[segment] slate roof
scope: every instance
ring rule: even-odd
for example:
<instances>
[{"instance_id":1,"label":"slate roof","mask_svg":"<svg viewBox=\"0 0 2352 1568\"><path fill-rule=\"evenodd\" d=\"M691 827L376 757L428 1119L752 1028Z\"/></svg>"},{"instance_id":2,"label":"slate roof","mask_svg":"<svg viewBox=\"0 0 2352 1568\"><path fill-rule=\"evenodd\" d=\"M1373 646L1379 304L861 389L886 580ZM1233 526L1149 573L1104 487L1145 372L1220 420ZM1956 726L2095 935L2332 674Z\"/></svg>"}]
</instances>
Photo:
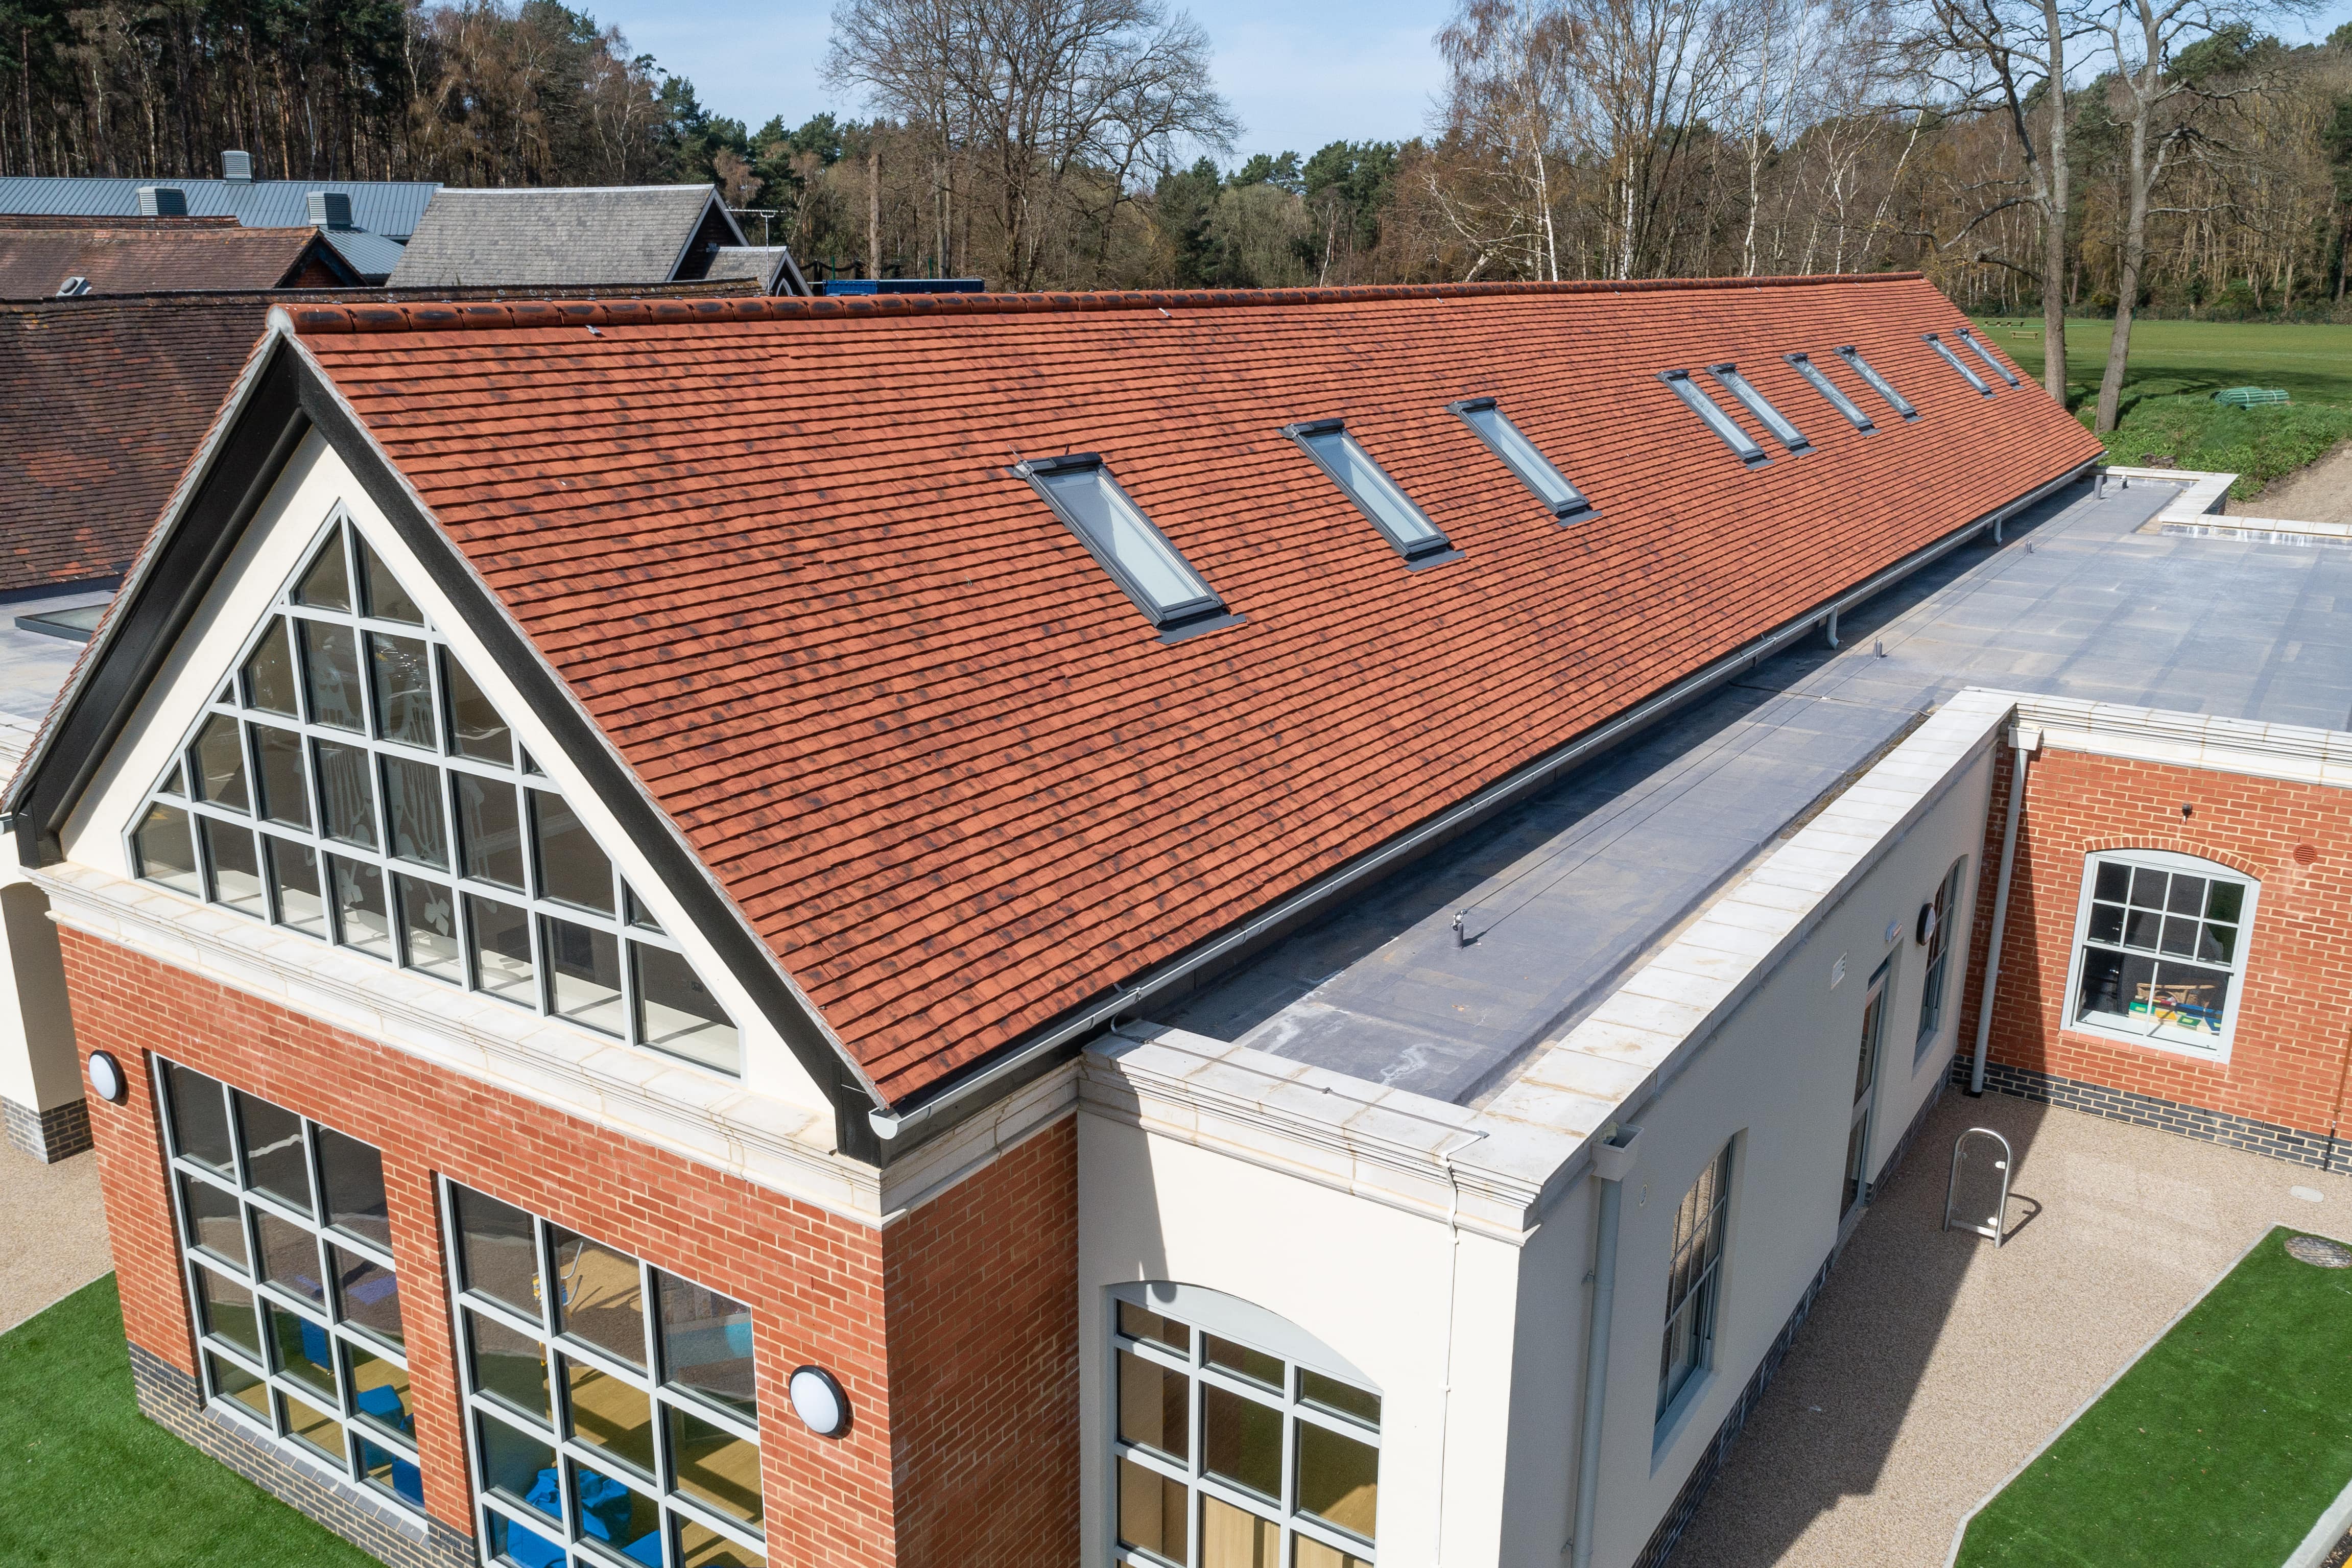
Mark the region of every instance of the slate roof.
<instances>
[{"instance_id":1,"label":"slate roof","mask_svg":"<svg viewBox=\"0 0 2352 1568\"><path fill-rule=\"evenodd\" d=\"M320 231L325 243L332 247L364 282L383 284L397 266L404 248L399 241L380 234L355 228L329 228Z\"/></svg>"},{"instance_id":2,"label":"slate roof","mask_svg":"<svg viewBox=\"0 0 2352 1568\"><path fill-rule=\"evenodd\" d=\"M755 281L762 293L773 295L806 295L811 292L787 247L723 247L711 258L706 276L710 279L744 279Z\"/></svg>"},{"instance_id":3,"label":"slate roof","mask_svg":"<svg viewBox=\"0 0 2352 1568\"><path fill-rule=\"evenodd\" d=\"M264 228L242 227L231 220L132 219L0 216L0 300L33 300L53 298L68 278L85 278L91 294L127 294L180 290L249 290L276 289L308 280L321 286L358 281L351 270L311 227Z\"/></svg>"},{"instance_id":4,"label":"slate roof","mask_svg":"<svg viewBox=\"0 0 2352 1568\"><path fill-rule=\"evenodd\" d=\"M296 226L309 222L308 196L314 192L343 193L351 196L355 226L400 240L411 234L438 184L434 182L367 182L324 180L258 180L241 183L215 178L0 175L0 213L78 215L127 217L139 216L138 190L146 185L172 186L185 192L189 216L231 216L248 227Z\"/></svg>"},{"instance_id":5,"label":"slate roof","mask_svg":"<svg viewBox=\"0 0 2352 1568\"><path fill-rule=\"evenodd\" d=\"M716 226L721 245L741 247L744 237L709 184L620 187L474 189L446 187L434 196L389 280L397 288L472 285L521 286L561 283L632 286L701 277L707 261L691 245L706 226Z\"/></svg>"},{"instance_id":6,"label":"slate roof","mask_svg":"<svg viewBox=\"0 0 2352 1568\"><path fill-rule=\"evenodd\" d=\"M894 1104L1202 940L1877 570L2098 457L2099 444L2030 384L1980 398L1920 340L1966 319L1916 275L1646 285L1496 285L1250 294L987 296L291 310L299 340ZM1166 644L1008 463L1063 450L1095 450L1244 622ZM1412 572L1279 427L1339 415L1463 551L1461 560ZM1733 359L1817 446L1748 469L1655 377ZM1490 395L1593 500L1599 515L1563 528L1444 405ZM1805 350L1881 421L1855 433L1780 360ZM1856 343L1922 414L1897 421L1828 352Z\"/></svg>"},{"instance_id":7,"label":"slate roof","mask_svg":"<svg viewBox=\"0 0 2352 1568\"><path fill-rule=\"evenodd\" d=\"M144 539L266 324L271 296L254 294L0 305L0 592L119 576Z\"/></svg>"}]
</instances>

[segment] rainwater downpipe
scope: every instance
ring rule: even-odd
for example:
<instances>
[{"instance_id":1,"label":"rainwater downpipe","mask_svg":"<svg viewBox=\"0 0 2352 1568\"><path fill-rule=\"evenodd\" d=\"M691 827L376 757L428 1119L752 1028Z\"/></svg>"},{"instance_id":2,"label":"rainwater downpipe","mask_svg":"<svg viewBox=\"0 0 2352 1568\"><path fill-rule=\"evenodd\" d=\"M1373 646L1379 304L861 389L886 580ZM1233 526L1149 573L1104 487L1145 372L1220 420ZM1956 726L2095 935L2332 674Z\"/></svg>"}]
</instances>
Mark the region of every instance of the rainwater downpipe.
<instances>
[{"instance_id":1,"label":"rainwater downpipe","mask_svg":"<svg viewBox=\"0 0 2352 1568\"><path fill-rule=\"evenodd\" d=\"M2031 750L2038 749L2040 735L2012 722L2013 765L1984 982L1982 986L1968 1095L1979 1098L1984 1091L1990 1029L1999 978L2014 861L2014 854Z\"/></svg>"},{"instance_id":2,"label":"rainwater downpipe","mask_svg":"<svg viewBox=\"0 0 2352 1568\"><path fill-rule=\"evenodd\" d=\"M1440 1443L1437 1469L1438 1482L1433 1534L1433 1566L1443 1563L1444 1507L1447 1487L1446 1459L1450 1436L1450 1407L1461 1240L1459 1180L1453 1163L1454 1157L1487 1134L1482 1130L1460 1145L1440 1152L1440 1163L1445 1173L1451 1194L1446 1222L1449 1233L1449 1258L1443 1385L1441 1389Z\"/></svg>"},{"instance_id":3,"label":"rainwater downpipe","mask_svg":"<svg viewBox=\"0 0 2352 1568\"><path fill-rule=\"evenodd\" d=\"M1633 1169L1640 1127L1622 1124L1607 1134L1595 1150L1591 1173L1601 1183L1584 1383L1584 1401L1578 1450L1579 1458L1570 1568L1589 1568L1592 1559L1600 1464L1623 1182Z\"/></svg>"}]
</instances>

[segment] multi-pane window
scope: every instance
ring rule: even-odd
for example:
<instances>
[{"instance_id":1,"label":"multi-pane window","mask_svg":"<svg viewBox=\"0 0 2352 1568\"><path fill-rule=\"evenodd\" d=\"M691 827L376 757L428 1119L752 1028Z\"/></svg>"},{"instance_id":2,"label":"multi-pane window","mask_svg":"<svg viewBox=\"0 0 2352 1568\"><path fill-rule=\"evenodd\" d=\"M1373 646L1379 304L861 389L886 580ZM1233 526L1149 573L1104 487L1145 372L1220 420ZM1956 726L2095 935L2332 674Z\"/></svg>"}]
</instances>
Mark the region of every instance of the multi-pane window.
<instances>
[{"instance_id":1,"label":"multi-pane window","mask_svg":"<svg viewBox=\"0 0 2352 1568\"><path fill-rule=\"evenodd\" d=\"M1340 420L1323 420L1290 425L1283 430L1306 451L1411 565L1427 565L1455 558L1449 539L1373 458Z\"/></svg>"},{"instance_id":2,"label":"multi-pane window","mask_svg":"<svg viewBox=\"0 0 2352 1568\"><path fill-rule=\"evenodd\" d=\"M1481 440L1564 522L1590 516L1593 510L1589 500L1502 412L1494 398L1476 398L1451 404L1448 407L1466 423Z\"/></svg>"},{"instance_id":3,"label":"multi-pane window","mask_svg":"<svg viewBox=\"0 0 2352 1568\"><path fill-rule=\"evenodd\" d=\"M1154 1568L1369 1568L1374 1561L1381 1396L1339 1376L1127 1300L1114 1302L1116 1411L1113 1451L1116 1562Z\"/></svg>"},{"instance_id":4,"label":"multi-pane window","mask_svg":"<svg viewBox=\"0 0 2352 1568\"><path fill-rule=\"evenodd\" d=\"M1096 454L1075 454L1024 461L1012 471L1031 482L1113 579L1157 626L1169 629L1223 615L1225 607L1218 595L1139 509Z\"/></svg>"},{"instance_id":5,"label":"multi-pane window","mask_svg":"<svg viewBox=\"0 0 2352 1568\"><path fill-rule=\"evenodd\" d=\"M1918 418L1917 410L1905 398L1872 366L1855 347L1847 344L1835 350L1840 358L1905 420Z\"/></svg>"},{"instance_id":6,"label":"multi-pane window","mask_svg":"<svg viewBox=\"0 0 2352 1568\"><path fill-rule=\"evenodd\" d=\"M1926 917L1927 928L1925 935L1926 964L1914 1056L1926 1050L1939 1032L1946 1007L1951 943L1955 934L1952 922L1958 915L1966 858L1956 859L1939 883Z\"/></svg>"},{"instance_id":7,"label":"multi-pane window","mask_svg":"<svg viewBox=\"0 0 2352 1568\"><path fill-rule=\"evenodd\" d=\"M1691 1379L1710 1362L1717 1312L1719 1276L1733 1152L1728 1142L1685 1195L1675 1215L1656 1411L1662 1418Z\"/></svg>"},{"instance_id":8,"label":"multi-pane window","mask_svg":"<svg viewBox=\"0 0 2352 1568\"><path fill-rule=\"evenodd\" d=\"M1660 378L1748 468L1760 467L1769 460L1763 447L1696 384L1685 369L1661 373Z\"/></svg>"},{"instance_id":9,"label":"multi-pane window","mask_svg":"<svg viewBox=\"0 0 2352 1568\"><path fill-rule=\"evenodd\" d=\"M422 1509L400 1289L391 1251L383 1173L378 1150L189 1068L158 1058L157 1073L185 1273L194 1312L205 1394L210 1405L353 1482L409 1509Z\"/></svg>"},{"instance_id":10,"label":"multi-pane window","mask_svg":"<svg viewBox=\"0 0 2352 1568\"><path fill-rule=\"evenodd\" d=\"M1971 368L1957 356L1937 333L1923 334L1923 339L1945 363L1960 375L1979 395L1988 397L1994 395L1991 387Z\"/></svg>"},{"instance_id":11,"label":"multi-pane window","mask_svg":"<svg viewBox=\"0 0 2352 1568\"><path fill-rule=\"evenodd\" d=\"M1874 421L1804 353L1792 353L1785 357L1788 363L1839 414L1858 430L1866 432L1874 428Z\"/></svg>"},{"instance_id":12,"label":"multi-pane window","mask_svg":"<svg viewBox=\"0 0 2352 1568\"><path fill-rule=\"evenodd\" d=\"M2001 361L1990 349L1972 331L1963 328L1957 334L1993 372L2011 387L2022 385L2019 377Z\"/></svg>"},{"instance_id":13,"label":"multi-pane window","mask_svg":"<svg viewBox=\"0 0 2352 1568\"><path fill-rule=\"evenodd\" d=\"M149 799L130 838L139 875L188 895L420 973L733 1075L741 1069L738 1030L673 941L640 905L578 816L538 770L486 694L356 530L336 522L265 621Z\"/></svg>"},{"instance_id":14,"label":"multi-pane window","mask_svg":"<svg viewBox=\"0 0 2352 1568\"><path fill-rule=\"evenodd\" d=\"M2204 1051L2218 1051L2230 1037L2256 891L2255 884L2221 866L2168 852L2131 851L2095 855L2089 859L2080 919L2073 1022L2113 1034Z\"/></svg>"},{"instance_id":15,"label":"multi-pane window","mask_svg":"<svg viewBox=\"0 0 2352 1568\"><path fill-rule=\"evenodd\" d=\"M485 1559L526 1568L759 1568L766 1563L751 1312L740 1301L458 1184L445 1184L469 1439Z\"/></svg>"},{"instance_id":16,"label":"multi-pane window","mask_svg":"<svg viewBox=\"0 0 2352 1568\"><path fill-rule=\"evenodd\" d=\"M1811 444L1799 429L1752 385L1731 363L1710 366L1708 374L1736 398L1791 453L1808 449Z\"/></svg>"}]
</instances>

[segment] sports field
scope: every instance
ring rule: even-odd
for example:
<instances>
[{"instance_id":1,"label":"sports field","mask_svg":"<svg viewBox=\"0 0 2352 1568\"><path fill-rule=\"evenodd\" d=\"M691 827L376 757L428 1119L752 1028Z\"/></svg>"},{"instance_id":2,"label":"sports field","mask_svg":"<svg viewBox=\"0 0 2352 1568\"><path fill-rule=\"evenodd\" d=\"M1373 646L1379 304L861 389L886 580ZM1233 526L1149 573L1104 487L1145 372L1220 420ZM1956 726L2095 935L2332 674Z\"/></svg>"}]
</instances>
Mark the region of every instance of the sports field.
<instances>
[{"instance_id":1,"label":"sports field","mask_svg":"<svg viewBox=\"0 0 2352 1568\"><path fill-rule=\"evenodd\" d=\"M2295 1259L2284 1245L2295 1232L2273 1230L1969 1521L1956 1568L2279 1568L2352 1480L2352 1268L2323 1268Z\"/></svg>"},{"instance_id":2,"label":"sports field","mask_svg":"<svg viewBox=\"0 0 2352 1568\"><path fill-rule=\"evenodd\" d=\"M2120 426L2107 442L2111 460L2128 465L2168 456L2182 468L2239 472L2243 478L2232 495L2250 500L2266 481L2310 464L2352 435L2352 325L2143 321L2135 323ZM2069 403L2088 424L2112 332L2107 321L2071 320L2067 325ZM1981 318L1981 330L2037 379L2043 364L2041 322L2036 319ZM2212 403L2213 391L2244 384L2285 390L2294 401L2288 406L2239 410Z\"/></svg>"}]
</instances>

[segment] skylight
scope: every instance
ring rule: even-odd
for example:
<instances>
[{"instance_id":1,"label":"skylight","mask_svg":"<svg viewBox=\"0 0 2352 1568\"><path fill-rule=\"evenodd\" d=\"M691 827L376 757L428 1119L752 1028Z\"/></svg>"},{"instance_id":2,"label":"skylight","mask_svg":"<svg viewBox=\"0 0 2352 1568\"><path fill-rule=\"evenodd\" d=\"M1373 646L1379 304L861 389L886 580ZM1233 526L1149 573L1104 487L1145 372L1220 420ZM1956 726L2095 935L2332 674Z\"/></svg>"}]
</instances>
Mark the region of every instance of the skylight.
<instances>
[{"instance_id":1,"label":"skylight","mask_svg":"<svg viewBox=\"0 0 2352 1568\"><path fill-rule=\"evenodd\" d=\"M1386 473L1338 419L1293 424L1283 431L1307 451L1412 567L1430 565L1455 558L1449 540Z\"/></svg>"},{"instance_id":2,"label":"skylight","mask_svg":"<svg viewBox=\"0 0 2352 1568\"><path fill-rule=\"evenodd\" d=\"M2019 377L1989 349L1970 330L1961 329L1957 335L2009 385L2015 387L2022 384Z\"/></svg>"},{"instance_id":3,"label":"skylight","mask_svg":"<svg viewBox=\"0 0 2352 1568\"><path fill-rule=\"evenodd\" d=\"M1726 387L1791 453L1810 448L1811 442L1739 374L1734 364L1723 363L1709 367L1709 374L1720 384Z\"/></svg>"},{"instance_id":4,"label":"skylight","mask_svg":"<svg viewBox=\"0 0 2352 1568\"><path fill-rule=\"evenodd\" d=\"M1804 353L1785 355L1786 361L1843 417L1858 430L1867 432L1875 428L1873 421L1829 379L1825 373Z\"/></svg>"},{"instance_id":5,"label":"skylight","mask_svg":"<svg viewBox=\"0 0 2352 1568\"><path fill-rule=\"evenodd\" d=\"M1133 502L1096 454L1087 453L1025 460L1015 465L1013 473L1030 481L1112 578L1154 624L1166 631L1198 623L1224 612L1223 602Z\"/></svg>"},{"instance_id":6,"label":"skylight","mask_svg":"<svg viewBox=\"0 0 2352 1568\"><path fill-rule=\"evenodd\" d=\"M1765 465L1769 460L1763 448L1691 378L1689 371L1680 369L1661 373L1660 379L1727 444L1740 459L1750 468Z\"/></svg>"},{"instance_id":7,"label":"skylight","mask_svg":"<svg viewBox=\"0 0 2352 1568\"><path fill-rule=\"evenodd\" d=\"M1500 410L1494 398L1477 398L1447 405L1488 447L1563 522L1593 515L1591 502L1568 480Z\"/></svg>"},{"instance_id":8,"label":"skylight","mask_svg":"<svg viewBox=\"0 0 2352 1568\"><path fill-rule=\"evenodd\" d=\"M1837 354L1906 421L1918 418L1917 410L1872 367L1856 348L1848 344L1836 350Z\"/></svg>"},{"instance_id":9,"label":"skylight","mask_svg":"<svg viewBox=\"0 0 2352 1568\"><path fill-rule=\"evenodd\" d=\"M1948 346L1935 333L1923 334L1923 340L1973 388L1981 395L1988 397L1994 395L1991 387L1979 375L1953 353Z\"/></svg>"}]
</instances>

